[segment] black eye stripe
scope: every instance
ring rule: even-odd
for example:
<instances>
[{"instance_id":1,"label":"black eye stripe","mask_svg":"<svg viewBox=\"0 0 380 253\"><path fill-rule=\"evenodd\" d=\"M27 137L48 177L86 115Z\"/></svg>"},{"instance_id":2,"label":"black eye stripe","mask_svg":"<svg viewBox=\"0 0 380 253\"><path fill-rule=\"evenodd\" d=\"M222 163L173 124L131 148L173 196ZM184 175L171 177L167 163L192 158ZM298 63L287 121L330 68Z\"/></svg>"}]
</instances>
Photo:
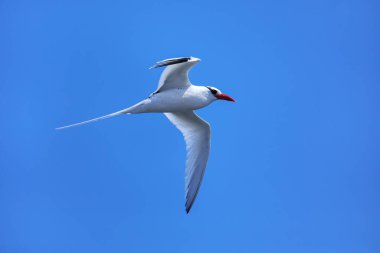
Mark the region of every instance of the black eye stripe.
<instances>
[{"instance_id":1,"label":"black eye stripe","mask_svg":"<svg viewBox=\"0 0 380 253\"><path fill-rule=\"evenodd\" d=\"M216 93L217 95L217 90L213 89L209 87L207 87L211 92L211 93L215 95Z\"/></svg>"}]
</instances>

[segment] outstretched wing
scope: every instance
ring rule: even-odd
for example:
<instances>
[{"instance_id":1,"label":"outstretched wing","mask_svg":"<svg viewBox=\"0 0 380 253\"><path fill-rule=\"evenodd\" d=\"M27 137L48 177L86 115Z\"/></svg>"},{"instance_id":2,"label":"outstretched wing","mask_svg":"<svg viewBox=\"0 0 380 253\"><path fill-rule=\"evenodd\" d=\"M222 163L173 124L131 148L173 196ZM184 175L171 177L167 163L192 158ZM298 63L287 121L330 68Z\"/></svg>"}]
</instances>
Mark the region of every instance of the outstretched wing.
<instances>
[{"instance_id":1,"label":"outstretched wing","mask_svg":"<svg viewBox=\"0 0 380 253\"><path fill-rule=\"evenodd\" d=\"M210 127L208 123L199 117L192 111L186 112L164 113L168 118L182 133L186 142L187 156L185 177L186 207L186 212L189 212L193 204L196 197L205 171L210 149Z\"/></svg>"},{"instance_id":2,"label":"outstretched wing","mask_svg":"<svg viewBox=\"0 0 380 253\"><path fill-rule=\"evenodd\" d=\"M191 68L201 60L194 57L184 57L180 58L173 58L164 60L159 62L155 65L150 68L155 68L167 66L161 75L158 86L157 90L155 92L176 88L182 88L187 87L191 85L191 83L188 77L188 74Z\"/></svg>"}]
</instances>

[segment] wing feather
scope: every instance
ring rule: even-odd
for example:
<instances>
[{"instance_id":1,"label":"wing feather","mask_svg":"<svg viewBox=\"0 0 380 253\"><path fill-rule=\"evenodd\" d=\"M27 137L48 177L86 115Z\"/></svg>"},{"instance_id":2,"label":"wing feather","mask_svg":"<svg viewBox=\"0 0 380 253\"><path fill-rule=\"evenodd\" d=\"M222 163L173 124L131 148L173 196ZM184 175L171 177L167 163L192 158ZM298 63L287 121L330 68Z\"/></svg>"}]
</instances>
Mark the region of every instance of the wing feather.
<instances>
[{"instance_id":1,"label":"wing feather","mask_svg":"<svg viewBox=\"0 0 380 253\"><path fill-rule=\"evenodd\" d=\"M210 125L198 116L192 111L186 112L164 113L168 118L182 133L186 142L187 156L185 176L185 181L186 203L185 205L187 214L189 212L194 202L200 187L207 163L210 149Z\"/></svg>"},{"instance_id":2,"label":"wing feather","mask_svg":"<svg viewBox=\"0 0 380 253\"><path fill-rule=\"evenodd\" d=\"M156 68L166 66L165 70L162 72L156 92L177 88L183 88L187 87L191 85L191 83L188 77L188 74L191 68L201 60L194 57L183 57L181 58L173 58L164 60L159 62L151 68Z\"/></svg>"}]
</instances>

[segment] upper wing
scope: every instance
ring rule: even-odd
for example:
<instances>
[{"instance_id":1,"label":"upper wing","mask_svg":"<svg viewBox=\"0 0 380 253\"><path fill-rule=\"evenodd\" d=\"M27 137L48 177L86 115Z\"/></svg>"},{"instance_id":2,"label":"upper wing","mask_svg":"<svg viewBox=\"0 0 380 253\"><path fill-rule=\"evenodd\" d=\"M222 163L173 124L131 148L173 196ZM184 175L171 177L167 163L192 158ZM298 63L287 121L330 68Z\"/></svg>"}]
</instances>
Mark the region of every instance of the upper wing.
<instances>
[{"instance_id":1,"label":"upper wing","mask_svg":"<svg viewBox=\"0 0 380 253\"><path fill-rule=\"evenodd\" d=\"M185 204L187 214L190 210L196 197L205 171L210 149L210 127L208 123L200 118L192 110L187 112L164 113L168 118L182 133L186 142L187 156L185 178L186 204Z\"/></svg>"},{"instance_id":2,"label":"upper wing","mask_svg":"<svg viewBox=\"0 0 380 253\"><path fill-rule=\"evenodd\" d=\"M180 88L190 86L191 84L188 77L188 73L191 68L201 60L194 57L183 57L181 58L173 58L164 60L159 62L155 65L150 68L156 68L160 67L167 66L161 75L158 86L156 92L174 88Z\"/></svg>"}]
</instances>

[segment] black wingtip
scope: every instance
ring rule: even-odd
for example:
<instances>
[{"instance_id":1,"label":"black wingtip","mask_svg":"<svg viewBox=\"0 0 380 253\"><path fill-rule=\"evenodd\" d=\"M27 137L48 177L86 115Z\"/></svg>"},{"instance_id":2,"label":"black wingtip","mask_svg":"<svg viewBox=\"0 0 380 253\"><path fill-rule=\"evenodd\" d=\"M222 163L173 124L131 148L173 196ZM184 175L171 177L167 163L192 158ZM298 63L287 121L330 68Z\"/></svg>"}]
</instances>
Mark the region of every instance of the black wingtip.
<instances>
[{"instance_id":1,"label":"black wingtip","mask_svg":"<svg viewBox=\"0 0 380 253\"><path fill-rule=\"evenodd\" d=\"M190 214L189 213L193 205L193 204L192 202L189 206L187 202L185 206L186 214Z\"/></svg>"},{"instance_id":2,"label":"black wingtip","mask_svg":"<svg viewBox=\"0 0 380 253\"><path fill-rule=\"evenodd\" d=\"M168 59L158 62L153 66L148 69L150 69L162 67L176 64L190 61L193 58L189 57L182 57L178 58L174 58Z\"/></svg>"}]
</instances>

